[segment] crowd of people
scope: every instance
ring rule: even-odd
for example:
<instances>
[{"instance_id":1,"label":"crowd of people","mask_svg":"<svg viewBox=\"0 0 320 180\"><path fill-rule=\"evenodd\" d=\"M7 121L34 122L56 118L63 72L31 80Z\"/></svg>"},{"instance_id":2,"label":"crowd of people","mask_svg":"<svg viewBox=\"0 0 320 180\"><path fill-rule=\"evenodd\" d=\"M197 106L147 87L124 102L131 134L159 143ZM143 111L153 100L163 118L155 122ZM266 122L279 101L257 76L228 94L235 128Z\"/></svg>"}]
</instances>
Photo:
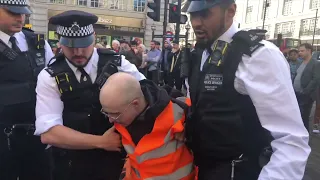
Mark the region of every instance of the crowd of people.
<instances>
[{"instance_id":1,"label":"crowd of people","mask_svg":"<svg viewBox=\"0 0 320 180\"><path fill-rule=\"evenodd\" d=\"M87 12L74 10L62 12L50 18L49 23L57 27L60 43L55 47L50 47L47 41L31 30L22 28L27 14L31 12L25 0L0 1L0 131L0 161L0 180L30 179L37 180L118 180L125 166L125 178L129 180L161 179L176 180L180 179L191 180L273 180L277 179L294 180L302 180L311 149L309 145L308 120L311 107L318 93L319 79L318 62L312 58L312 48L310 44L304 44L299 47L299 54L303 61L290 69L286 59L278 48L252 31L241 31L233 20L237 7L234 0L191 0L186 3L192 26L197 38L196 46L182 50L178 40L166 41L160 51L160 43L152 40L148 52L141 41L132 41L114 40L110 48L104 44L96 45L95 38L94 24L98 22L98 16ZM181 91L184 84L188 93L186 97ZM187 61L189 65L186 72L182 65Z\"/></svg>"},{"instance_id":2,"label":"crowd of people","mask_svg":"<svg viewBox=\"0 0 320 180\"><path fill-rule=\"evenodd\" d=\"M320 94L319 88L320 82L320 66L318 60L317 52L314 54L312 45L307 43L299 45L301 46L297 49L291 49L288 53L287 59L289 64L292 82L296 95L304 124L308 132L310 128L309 121L310 114L313 106L314 102L317 102L316 107L313 123L313 127L312 132L319 134L320 112L320 106L319 102Z\"/></svg>"}]
</instances>

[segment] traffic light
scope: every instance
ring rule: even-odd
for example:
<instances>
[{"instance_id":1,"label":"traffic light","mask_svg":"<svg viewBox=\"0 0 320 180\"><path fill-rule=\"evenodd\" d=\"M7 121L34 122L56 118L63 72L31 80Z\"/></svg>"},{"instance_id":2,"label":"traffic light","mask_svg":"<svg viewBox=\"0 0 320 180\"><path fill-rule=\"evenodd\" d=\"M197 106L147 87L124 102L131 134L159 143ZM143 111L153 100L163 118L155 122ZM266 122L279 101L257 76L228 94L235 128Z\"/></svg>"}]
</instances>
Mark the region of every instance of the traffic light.
<instances>
[{"instance_id":1,"label":"traffic light","mask_svg":"<svg viewBox=\"0 0 320 180\"><path fill-rule=\"evenodd\" d=\"M161 4L161 0L154 0L154 2L149 2L147 5L149 8L153 10L153 12L149 12L148 11L147 16L155 21L160 21L160 12Z\"/></svg>"},{"instance_id":2,"label":"traffic light","mask_svg":"<svg viewBox=\"0 0 320 180\"><path fill-rule=\"evenodd\" d=\"M178 5L173 4L169 4L169 23L176 23L180 21L180 16L181 14L178 8Z\"/></svg>"},{"instance_id":3,"label":"traffic light","mask_svg":"<svg viewBox=\"0 0 320 180\"><path fill-rule=\"evenodd\" d=\"M181 12L181 10L179 10L178 5L173 4L169 4L169 23L176 23L180 22L180 24L184 24L188 21L188 17L186 15L182 15Z\"/></svg>"},{"instance_id":4,"label":"traffic light","mask_svg":"<svg viewBox=\"0 0 320 180\"><path fill-rule=\"evenodd\" d=\"M282 42L282 34L280 33L281 34L277 34L277 42L276 40L277 44L277 45L280 49Z\"/></svg>"}]
</instances>

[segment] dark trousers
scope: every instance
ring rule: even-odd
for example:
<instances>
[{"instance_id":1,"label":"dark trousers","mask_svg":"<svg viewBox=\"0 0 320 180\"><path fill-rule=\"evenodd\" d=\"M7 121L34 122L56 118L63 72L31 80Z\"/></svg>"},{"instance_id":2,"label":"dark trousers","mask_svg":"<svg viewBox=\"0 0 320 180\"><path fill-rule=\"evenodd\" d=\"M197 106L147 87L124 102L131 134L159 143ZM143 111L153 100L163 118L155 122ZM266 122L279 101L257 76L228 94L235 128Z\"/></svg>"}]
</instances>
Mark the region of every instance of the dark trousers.
<instances>
[{"instance_id":1,"label":"dark trousers","mask_svg":"<svg viewBox=\"0 0 320 180\"><path fill-rule=\"evenodd\" d=\"M318 91L316 103L315 115L314 116L314 122L312 123L316 124L319 124L320 122L320 88Z\"/></svg>"},{"instance_id":2,"label":"dark trousers","mask_svg":"<svg viewBox=\"0 0 320 180\"><path fill-rule=\"evenodd\" d=\"M181 76L180 73L180 71L176 71L176 72L169 73L168 78L168 84L169 86L174 87L178 90L181 91L182 87L183 79L179 76Z\"/></svg>"},{"instance_id":3,"label":"dark trousers","mask_svg":"<svg viewBox=\"0 0 320 180\"><path fill-rule=\"evenodd\" d=\"M309 118L313 104L314 100L309 96L311 95L300 94L302 93L296 93L296 95L300 110L302 119L305 127L308 131L309 133Z\"/></svg>"},{"instance_id":4,"label":"dark trousers","mask_svg":"<svg viewBox=\"0 0 320 180\"><path fill-rule=\"evenodd\" d=\"M158 84L159 81L158 76L158 70L153 70L151 71L147 71L147 79L151 80L157 84Z\"/></svg>"},{"instance_id":5,"label":"dark trousers","mask_svg":"<svg viewBox=\"0 0 320 180\"><path fill-rule=\"evenodd\" d=\"M18 176L20 180L52 180L52 168L51 149L45 150L46 145L43 145L40 140L40 137L32 135L22 135L11 136L10 145L10 151L8 147L7 136L3 132L3 128L0 133L0 180L17 180Z\"/></svg>"},{"instance_id":6,"label":"dark trousers","mask_svg":"<svg viewBox=\"0 0 320 180\"><path fill-rule=\"evenodd\" d=\"M199 180L231 180L231 179L232 168L231 161L230 162L212 163L211 165L205 166L199 166L198 179ZM237 164L235 165L234 170L234 179L232 179L233 180L257 180L260 172L260 168L258 167L250 168L246 163L242 162L243 163Z\"/></svg>"},{"instance_id":7,"label":"dark trousers","mask_svg":"<svg viewBox=\"0 0 320 180\"><path fill-rule=\"evenodd\" d=\"M98 159L94 158L90 160L82 161L84 160L68 160L63 157L59 158L55 157L54 160L54 166L53 179L56 180L119 180L124 164L124 160L120 160L116 157L108 159L104 162L102 162Z\"/></svg>"}]
</instances>

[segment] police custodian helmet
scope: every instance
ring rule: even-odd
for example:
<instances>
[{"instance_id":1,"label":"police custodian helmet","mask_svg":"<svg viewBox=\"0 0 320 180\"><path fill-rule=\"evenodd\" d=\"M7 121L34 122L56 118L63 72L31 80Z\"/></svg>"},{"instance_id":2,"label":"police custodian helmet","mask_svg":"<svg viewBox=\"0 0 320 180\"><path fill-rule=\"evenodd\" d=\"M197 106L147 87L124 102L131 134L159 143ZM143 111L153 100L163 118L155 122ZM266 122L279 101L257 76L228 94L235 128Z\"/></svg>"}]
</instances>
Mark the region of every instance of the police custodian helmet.
<instances>
[{"instance_id":1,"label":"police custodian helmet","mask_svg":"<svg viewBox=\"0 0 320 180\"><path fill-rule=\"evenodd\" d=\"M85 48L93 44L95 38L93 24L94 24L98 21L98 17L96 15L89 13L81 11L73 10L69 10L71 11L66 11L50 18L49 21L50 24L57 25L57 34L60 35L60 44L71 48Z\"/></svg>"},{"instance_id":2,"label":"police custodian helmet","mask_svg":"<svg viewBox=\"0 0 320 180\"><path fill-rule=\"evenodd\" d=\"M190 13L201 11L212 8L213 7L217 5L228 3L227 4L233 3L236 1L234 0L188 0L186 7L186 11Z\"/></svg>"},{"instance_id":3,"label":"police custodian helmet","mask_svg":"<svg viewBox=\"0 0 320 180\"><path fill-rule=\"evenodd\" d=\"M11 12L11 13L18 14L26 14L28 15L32 13L28 7L27 0L0 0L0 8L4 8Z\"/></svg>"}]
</instances>

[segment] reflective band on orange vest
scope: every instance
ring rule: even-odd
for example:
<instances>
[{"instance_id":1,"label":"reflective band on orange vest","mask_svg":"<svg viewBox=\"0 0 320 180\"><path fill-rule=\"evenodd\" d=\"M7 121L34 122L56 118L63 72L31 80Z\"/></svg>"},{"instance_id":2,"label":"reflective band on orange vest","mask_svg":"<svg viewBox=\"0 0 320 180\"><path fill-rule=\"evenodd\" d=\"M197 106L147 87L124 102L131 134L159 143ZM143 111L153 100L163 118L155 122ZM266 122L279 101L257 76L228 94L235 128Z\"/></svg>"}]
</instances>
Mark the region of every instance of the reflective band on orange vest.
<instances>
[{"instance_id":1,"label":"reflective band on orange vest","mask_svg":"<svg viewBox=\"0 0 320 180\"><path fill-rule=\"evenodd\" d=\"M174 152L183 145L184 145L184 143L174 140L173 140L154 150L143 154L139 156L136 156L136 159L139 164L147 160L155 158L159 158L165 156ZM128 153L129 155L129 152L127 149L133 150L130 154L131 154L134 152L134 149L132 146L128 145L124 145L124 147Z\"/></svg>"},{"instance_id":2,"label":"reflective band on orange vest","mask_svg":"<svg viewBox=\"0 0 320 180\"><path fill-rule=\"evenodd\" d=\"M131 169L131 175L127 179L142 180L176 180L180 179L189 180L193 180L194 172L193 157L191 153L187 148L183 142L175 140L174 133L178 133L183 131L183 125L185 118L185 110L176 103L170 102L166 108L157 118L155 122L153 131L142 138L136 147L129 133L123 126L116 124L116 128L123 135L122 142L124 147L129 156ZM190 105L190 99L186 98L176 98L179 100ZM175 166L168 166L168 163L172 163L172 159L175 159ZM153 146L153 141L155 141Z\"/></svg>"},{"instance_id":3,"label":"reflective band on orange vest","mask_svg":"<svg viewBox=\"0 0 320 180\"><path fill-rule=\"evenodd\" d=\"M132 167L131 167L135 174L138 178L141 178L140 173L136 168Z\"/></svg>"},{"instance_id":4,"label":"reflective band on orange vest","mask_svg":"<svg viewBox=\"0 0 320 180\"><path fill-rule=\"evenodd\" d=\"M193 168L193 163L190 163L185 166L180 168L171 174L166 175L162 176L158 176L144 179L145 180L178 180L183 178L187 176L192 172Z\"/></svg>"},{"instance_id":5,"label":"reflective band on orange vest","mask_svg":"<svg viewBox=\"0 0 320 180\"><path fill-rule=\"evenodd\" d=\"M184 113L184 109L183 109L178 105L174 103L173 105L174 119L174 123L175 123L180 120L183 117ZM127 153L129 154L133 154L135 149L133 146L129 145L124 145L124 147ZM164 140L165 144L163 149L164 149L166 145L167 147L167 143L170 141L171 131L170 129L166 136ZM154 152L152 151L150 152L148 153L150 153ZM157 153L159 153L158 151Z\"/></svg>"}]
</instances>

